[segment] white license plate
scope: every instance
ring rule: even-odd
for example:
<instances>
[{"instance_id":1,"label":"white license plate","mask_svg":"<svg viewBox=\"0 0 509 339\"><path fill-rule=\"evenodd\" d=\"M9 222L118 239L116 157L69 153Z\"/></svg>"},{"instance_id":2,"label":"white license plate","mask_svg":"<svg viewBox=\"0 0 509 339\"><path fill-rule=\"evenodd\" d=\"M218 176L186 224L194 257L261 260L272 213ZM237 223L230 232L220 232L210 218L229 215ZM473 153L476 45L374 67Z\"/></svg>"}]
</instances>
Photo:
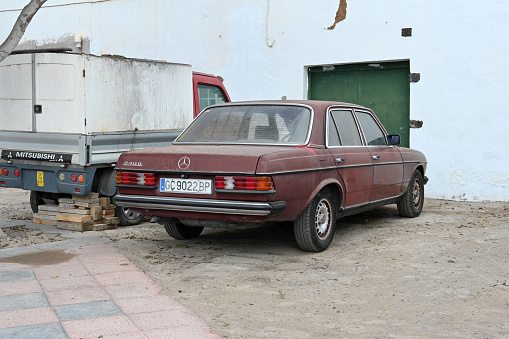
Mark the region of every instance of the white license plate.
<instances>
[{"instance_id":1,"label":"white license plate","mask_svg":"<svg viewBox=\"0 0 509 339\"><path fill-rule=\"evenodd\" d=\"M202 179L183 179L173 178L169 179L165 178L160 178L160 192L169 193L175 193L198 194L205 194L212 195L212 180Z\"/></svg>"}]
</instances>

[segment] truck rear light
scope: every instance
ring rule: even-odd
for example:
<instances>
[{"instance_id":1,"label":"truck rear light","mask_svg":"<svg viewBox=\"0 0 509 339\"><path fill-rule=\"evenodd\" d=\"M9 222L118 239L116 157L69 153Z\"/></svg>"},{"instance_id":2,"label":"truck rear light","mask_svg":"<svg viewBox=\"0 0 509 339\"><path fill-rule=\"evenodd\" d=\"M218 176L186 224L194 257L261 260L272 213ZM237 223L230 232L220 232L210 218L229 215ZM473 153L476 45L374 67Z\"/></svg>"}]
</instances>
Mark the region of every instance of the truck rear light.
<instances>
[{"instance_id":1,"label":"truck rear light","mask_svg":"<svg viewBox=\"0 0 509 339\"><path fill-rule=\"evenodd\" d=\"M17 168L14 172L15 176L18 177L20 176L20 172Z\"/></svg>"},{"instance_id":2,"label":"truck rear light","mask_svg":"<svg viewBox=\"0 0 509 339\"><path fill-rule=\"evenodd\" d=\"M72 182L76 182L77 180L77 175L76 174L72 174L71 176L71 180Z\"/></svg>"},{"instance_id":3,"label":"truck rear light","mask_svg":"<svg viewBox=\"0 0 509 339\"><path fill-rule=\"evenodd\" d=\"M84 176L85 175L79 175L78 177L78 181L79 183L83 183L85 181Z\"/></svg>"},{"instance_id":4,"label":"truck rear light","mask_svg":"<svg viewBox=\"0 0 509 339\"><path fill-rule=\"evenodd\" d=\"M156 175L152 173L123 172L117 171L116 174L116 184L132 185L149 186L153 186L157 185L156 180Z\"/></svg>"},{"instance_id":5,"label":"truck rear light","mask_svg":"<svg viewBox=\"0 0 509 339\"><path fill-rule=\"evenodd\" d=\"M271 177L244 177L234 176L236 177L217 176L215 179L215 189L238 190L265 191L269 191L274 190L274 186L273 181Z\"/></svg>"},{"instance_id":6,"label":"truck rear light","mask_svg":"<svg viewBox=\"0 0 509 339\"><path fill-rule=\"evenodd\" d=\"M9 170L6 168L4 169L3 170L3 174L6 176L10 175L9 174Z\"/></svg>"}]
</instances>

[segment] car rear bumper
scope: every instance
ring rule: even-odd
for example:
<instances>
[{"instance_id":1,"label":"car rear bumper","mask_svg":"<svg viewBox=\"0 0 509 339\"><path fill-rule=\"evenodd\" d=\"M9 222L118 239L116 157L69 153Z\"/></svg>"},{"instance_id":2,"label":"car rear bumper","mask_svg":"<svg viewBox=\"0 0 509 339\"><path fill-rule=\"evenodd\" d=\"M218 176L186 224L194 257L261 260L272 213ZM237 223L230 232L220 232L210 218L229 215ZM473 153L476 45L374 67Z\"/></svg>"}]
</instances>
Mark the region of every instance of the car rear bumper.
<instances>
[{"instance_id":1,"label":"car rear bumper","mask_svg":"<svg viewBox=\"0 0 509 339\"><path fill-rule=\"evenodd\" d=\"M185 212L210 213L217 214L242 215L255 216L269 216L278 214L285 210L287 205L286 201L264 202L237 201L227 200L201 199L152 196L134 195L118 194L112 199L116 205L129 208L135 208L147 210L161 210Z\"/></svg>"}]
</instances>

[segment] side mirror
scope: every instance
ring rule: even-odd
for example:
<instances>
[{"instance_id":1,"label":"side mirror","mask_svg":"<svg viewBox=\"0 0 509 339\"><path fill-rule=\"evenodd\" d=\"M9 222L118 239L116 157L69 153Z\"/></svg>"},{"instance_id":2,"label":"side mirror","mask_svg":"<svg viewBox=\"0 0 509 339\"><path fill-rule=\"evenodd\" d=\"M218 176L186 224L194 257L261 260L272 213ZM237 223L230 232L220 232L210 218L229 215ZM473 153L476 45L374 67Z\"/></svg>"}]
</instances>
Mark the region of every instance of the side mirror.
<instances>
[{"instance_id":1,"label":"side mirror","mask_svg":"<svg viewBox=\"0 0 509 339\"><path fill-rule=\"evenodd\" d=\"M400 142L401 144L401 139L400 135L393 134L395 135L388 135L387 138L388 145L392 145L399 146Z\"/></svg>"}]
</instances>

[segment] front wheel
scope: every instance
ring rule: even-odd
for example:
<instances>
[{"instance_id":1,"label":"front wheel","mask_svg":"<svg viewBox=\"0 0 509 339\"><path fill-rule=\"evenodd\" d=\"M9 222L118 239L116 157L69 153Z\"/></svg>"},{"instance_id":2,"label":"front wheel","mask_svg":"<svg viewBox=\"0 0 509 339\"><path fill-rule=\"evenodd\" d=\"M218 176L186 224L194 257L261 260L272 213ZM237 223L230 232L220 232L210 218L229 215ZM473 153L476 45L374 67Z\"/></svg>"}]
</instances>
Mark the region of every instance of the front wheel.
<instances>
[{"instance_id":1,"label":"front wheel","mask_svg":"<svg viewBox=\"0 0 509 339\"><path fill-rule=\"evenodd\" d=\"M144 215L121 206L116 206L115 211L115 215L119 218L121 227L122 226L130 226L139 224L143 219Z\"/></svg>"},{"instance_id":2,"label":"front wheel","mask_svg":"<svg viewBox=\"0 0 509 339\"><path fill-rule=\"evenodd\" d=\"M334 235L336 224L336 211L337 207L332 194L329 190L323 190L316 196L304 211L299 218L294 221L294 231L296 240L299 247L304 251L319 252L326 250L330 244Z\"/></svg>"},{"instance_id":3,"label":"front wheel","mask_svg":"<svg viewBox=\"0 0 509 339\"><path fill-rule=\"evenodd\" d=\"M172 219L162 219L158 220L158 223L162 224L168 234L173 238L179 240L185 240L195 238L199 236L203 232L204 227L187 226L181 223L176 219L170 218Z\"/></svg>"},{"instance_id":4,"label":"front wheel","mask_svg":"<svg viewBox=\"0 0 509 339\"><path fill-rule=\"evenodd\" d=\"M422 175L420 171L416 170L413 175L408 187L406 191L397 204L399 214L404 217L415 217L419 216L423 208L424 202L424 181Z\"/></svg>"}]
</instances>

